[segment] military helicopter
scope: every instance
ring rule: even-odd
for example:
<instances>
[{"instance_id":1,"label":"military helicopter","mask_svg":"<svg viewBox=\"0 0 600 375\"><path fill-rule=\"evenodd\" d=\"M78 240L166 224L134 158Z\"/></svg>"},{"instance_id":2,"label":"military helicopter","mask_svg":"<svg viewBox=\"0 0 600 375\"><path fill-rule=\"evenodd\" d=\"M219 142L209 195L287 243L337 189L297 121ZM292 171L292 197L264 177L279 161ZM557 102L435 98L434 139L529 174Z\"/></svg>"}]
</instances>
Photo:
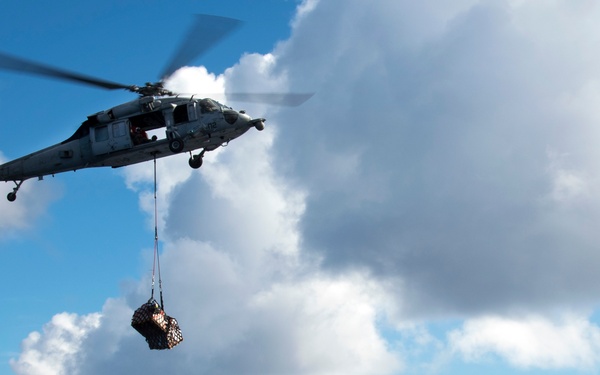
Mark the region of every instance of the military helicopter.
<instances>
[{"instance_id":1,"label":"military helicopter","mask_svg":"<svg viewBox=\"0 0 600 375\"><path fill-rule=\"evenodd\" d=\"M210 98L197 98L193 95L177 94L163 87L165 79L203 53L210 47L237 28L242 21L224 17L201 14L196 16L187 36L162 73L160 81L139 86L122 84L72 72L6 54L0 52L0 68L72 81L111 90L124 89L139 95L138 99L89 115L71 137L57 144L0 165L0 181L14 182L15 186L7 196L8 201L16 201L18 191L25 180L36 177L41 181L44 176L86 168L107 166L116 168L185 152L190 152L189 165L195 169L200 168L205 153L227 144L253 128L260 131L264 129L265 118L252 118L242 110L237 111ZM313 94L282 94L234 93L227 94L227 98L235 101L258 102L278 105L297 106L310 98ZM160 139L155 135L149 139L147 132L161 128L165 128L165 137ZM203 35L203 43L197 43L198 35ZM201 150L196 155L191 153L195 150Z\"/></svg>"}]
</instances>

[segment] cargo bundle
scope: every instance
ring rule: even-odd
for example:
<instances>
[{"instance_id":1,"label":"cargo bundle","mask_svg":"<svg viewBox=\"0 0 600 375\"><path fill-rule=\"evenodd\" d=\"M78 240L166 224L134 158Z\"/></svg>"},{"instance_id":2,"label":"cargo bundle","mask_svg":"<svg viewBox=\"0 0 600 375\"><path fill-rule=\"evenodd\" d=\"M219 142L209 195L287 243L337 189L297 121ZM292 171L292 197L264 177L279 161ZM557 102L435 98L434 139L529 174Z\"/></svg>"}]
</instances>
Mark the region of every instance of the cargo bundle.
<instances>
[{"instance_id":1,"label":"cargo bundle","mask_svg":"<svg viewBox=\"0 0 600 375\"><path fill-rule=\"evenodd\" d=\"M151 299L136 310L132 318L132 327L138 331L141 335L145 337L150 349L155 349L160 350L167 349L171 349L183 340L182 334L176 319L165 314L164 310L160 307L157 301Z\"/></svg>"}]
</instances>

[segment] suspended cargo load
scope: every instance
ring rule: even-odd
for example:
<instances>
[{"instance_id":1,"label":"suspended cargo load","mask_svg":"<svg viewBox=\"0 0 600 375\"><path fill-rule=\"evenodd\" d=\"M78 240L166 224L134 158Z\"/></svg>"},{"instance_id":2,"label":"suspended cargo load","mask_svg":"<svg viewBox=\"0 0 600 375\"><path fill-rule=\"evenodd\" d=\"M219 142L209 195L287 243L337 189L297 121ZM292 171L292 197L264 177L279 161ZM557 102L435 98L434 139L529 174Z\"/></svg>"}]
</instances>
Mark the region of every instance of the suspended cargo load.
<instances>
[{"instance_id":1,"label":"suspended cargo load","mask_svg":"<svg viewBox=\"0 0 600 375\"><path fill-rule=\"evenodd\" d=\"M145 337L150 349L158 349L156 350L170 349L179 344L183 339L181 331L175 318L168 316L155 300L151 299L135 311L132 318L132 327L138 331L141 335Z\"/></svg>"},{"instance_id":2,"label":"suspended cargo load","mask_svg":"<svg viewBox=\"0 0 600 375\"><path fill-rule=\"evenodd\" d=\"M182 334L176 319L165 314L164 308L160 267L158 243L157 197L156 168L156 158L154 158L154 205L155 210L154 217L155 221L154 256L152 275L151 296L149 300L135 311L133 315L131 325L135 329L146 339L150 349L171 349L183 340ZM154 298L155 273L158 269L158 274L160 297L160 305Z\"/></svg>"}]
</instances>

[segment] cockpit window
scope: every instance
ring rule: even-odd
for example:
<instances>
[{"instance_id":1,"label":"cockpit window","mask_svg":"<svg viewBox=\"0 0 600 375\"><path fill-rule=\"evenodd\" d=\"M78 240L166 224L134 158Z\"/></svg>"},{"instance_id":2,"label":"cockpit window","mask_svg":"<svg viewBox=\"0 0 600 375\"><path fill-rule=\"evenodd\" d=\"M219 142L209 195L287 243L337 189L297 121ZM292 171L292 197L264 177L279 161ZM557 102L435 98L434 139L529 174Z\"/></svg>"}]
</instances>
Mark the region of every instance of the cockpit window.
<instances>
[{"instance_id":1,"label":"cockpit window","mask_svg":"<svg viewBox=\"0 0 600 375\"><path fill-rule=\"evenodd\" d=\"M217 111L221 110L218 104L212 100L207 98L208 99L202 99L200 102L201 113L208 113Z\"/></svg>"}]
</instances>

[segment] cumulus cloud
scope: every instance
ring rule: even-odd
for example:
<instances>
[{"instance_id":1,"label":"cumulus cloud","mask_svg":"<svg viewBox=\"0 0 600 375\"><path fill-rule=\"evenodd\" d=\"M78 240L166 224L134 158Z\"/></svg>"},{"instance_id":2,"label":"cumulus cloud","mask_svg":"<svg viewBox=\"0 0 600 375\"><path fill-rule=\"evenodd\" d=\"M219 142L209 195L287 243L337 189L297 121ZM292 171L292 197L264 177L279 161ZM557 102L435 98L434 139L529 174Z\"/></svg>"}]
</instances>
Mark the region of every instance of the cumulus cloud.
<instances>
[{"instance_id":1,"label":"cumulus cloud","mask_svg":"<svg viewBox=\"0 0 600 375\"><path fill-rule=\"evenodd\" d=\"M33 181L28 181L22 185L19 191L17 200L13 202L9 202L5 197L16 186L12 183L2 183L0 192L3 196L0 200L0 212L3 212L0 216L0 239L8 236L13 235L19 231L29 228L39 217L43 215L49 205L54 201L60 198L62 194L61 188L55 184L51 183L47 183L42 186L31 183ZM8 160L0 151L0 165L10 160Z\"/></svg>"},{"instance_id":2,"label":"cumulus cloud","mask_svg":"<svg viewBox=\"0 0 600 375\"><path fill-rule=\"evenodd\" d=\"M67 373L77 362L82 344L89 332L99 328L100 315L96 313L80 317L75 314L61 313L54 316L50 322L45 325L42 332L32 332L22 343L22 353L19 359L10 363L17 374L50 375Z\"/></svg>"},{"instance_id":3,"label":"cumulus cloud","mask_svg":"<svg viewBox=\"0 0 600 375\"><path fill-rule=\"evenodd\" d=\"M483 357L495 355L520 368L563 369L576 369L584 371L589 371L597 367L600 360L598 353L600 346L600 328L589 322L587 316L567 315L555 320L541 316L534 315L521 318L514 318L494 316L479 318L467 321L461 329L453 331L449 334L449 342L451 350L460 355L467 361L480 361Z\"/></svg>"},{"instance_id":4,"label":"cumulus cloud","mask_svg":"<svg viewBox=\"0 0 600 375\"><path fill-rule=\"evenodd\" d=\"M199 67L185 67L178 70L171 76L170 76L165 84L168 88L180 93L193 94L200 94L201 97L209 96L219 101L223 96L225 81L223 75L216 75L207 71L205 67L201 66Z\"/></svg>"},{"instance_id":5,"label":"cumulus cloud","mask_svg":"<svg viewBox=\"0 0 600 375\"><path fill-rule=\"evenodd\" d=\"M362 267L397 284L397 294L411 301L405 313L417 318L451 312L462 314L519 307L536 308L573 302L593 302L598 295L596 243L600 240L593 226L599 219L598 196L597 117L594 101L598 94L595 43L597 6L576 7L566 2L486 2L466 1L443 5L428 0L417 5L404 2L370 4L348 3L332 18L337 4L321 1L310 15L296 20L293 38L279 46L280 62L285 68L292 87L319 87L316 96L304 106L298 122L290 119L274 146L279 170L309 193L301 225L306 249L324 257L324 265L333 272ZM551 20L576 26L559 30Z\"/></svg>"}]
</instances>

